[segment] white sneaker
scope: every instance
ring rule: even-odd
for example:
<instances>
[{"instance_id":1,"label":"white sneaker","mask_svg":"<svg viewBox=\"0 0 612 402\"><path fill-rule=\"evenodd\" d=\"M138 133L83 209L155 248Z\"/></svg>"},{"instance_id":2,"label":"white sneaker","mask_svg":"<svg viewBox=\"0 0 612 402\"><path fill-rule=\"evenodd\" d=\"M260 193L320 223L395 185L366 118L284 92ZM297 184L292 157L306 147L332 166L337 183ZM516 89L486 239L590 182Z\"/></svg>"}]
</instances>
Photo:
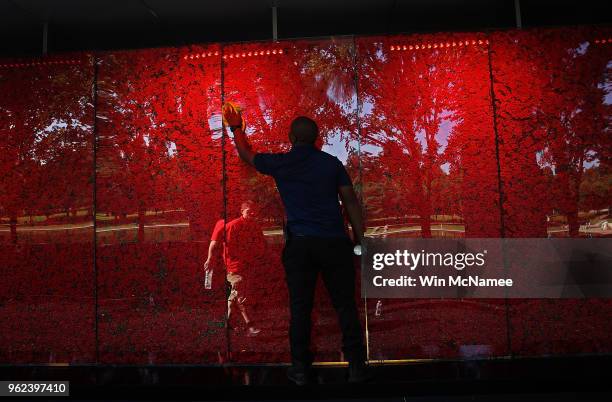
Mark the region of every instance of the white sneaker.
<instances>
[{"instance_id":1,"label":"white sneaker","mask_svg":"<svg viewBox=\"0 0 612 402\"><path fill-rule=\"evenodd\" d=\"M260 329L253 327L249 327L247 332L247 336L251 337L256 335L261 332L261 329Z\"/></svg>"}]
</instances>

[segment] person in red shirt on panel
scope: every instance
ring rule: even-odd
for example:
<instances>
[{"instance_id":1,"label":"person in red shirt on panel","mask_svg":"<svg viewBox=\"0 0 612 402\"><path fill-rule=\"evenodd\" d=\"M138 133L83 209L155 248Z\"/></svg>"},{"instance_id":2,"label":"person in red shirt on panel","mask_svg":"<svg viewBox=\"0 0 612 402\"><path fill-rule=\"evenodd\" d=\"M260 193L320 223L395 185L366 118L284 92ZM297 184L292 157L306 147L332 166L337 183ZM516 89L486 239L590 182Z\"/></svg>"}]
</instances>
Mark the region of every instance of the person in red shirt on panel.
<instances>
[{"instance_id":1,"label":"person in red shirt on panel","mask_svg":"<svg viewBox=\"0 0 612 402\"><path fill-rule=\"evenodd\" d=\"M265 256L266 244L262 229L257 220L257 213L254 202L249 200L241 204L241 216L227 223L222 219L217 222L213 231L207 260L204 265L204 269L209 269L214 252L218 244L222 244L223 254L223 261L226 268L226 278L231 287L228 298L228 307L227 318L229 322L234 305L239 309L247 327L247 336L255 336L261 331L254 324L247 313L246 304L248 292L248 285L253 279L253 267Z\"/></svg>"}]
</instances>

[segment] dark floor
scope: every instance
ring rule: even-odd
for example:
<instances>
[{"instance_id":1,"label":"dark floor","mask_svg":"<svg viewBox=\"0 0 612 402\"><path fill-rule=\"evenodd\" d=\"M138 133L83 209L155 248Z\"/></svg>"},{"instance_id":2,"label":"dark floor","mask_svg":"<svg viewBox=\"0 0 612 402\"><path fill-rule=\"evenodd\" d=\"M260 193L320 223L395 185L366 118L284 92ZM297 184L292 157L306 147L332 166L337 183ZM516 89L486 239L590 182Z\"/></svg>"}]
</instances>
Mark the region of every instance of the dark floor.
<instances>
[{"instance_id":1,"label":"dark floor","mask_svg":"<svg viewBox=\"0 0 612 402\"><path fill-rule=\"evenodd\" d=\"M610 401L612 397L611 393L596 393L585 392L581 393L553 393L531 394L518 394L508 395L498 394L455 396L434 396L408 397L379 398L373 399L369 398L365 399L328 399L328 401L339 402L360 402L364 401L373 402L462 402L466 401L485 402L513 402L518 401L522 402L565 401ZM311 399L291 399L291 401L310 402L318 401ZM243 402L250 402L261 401L261 399L256 400L246 400ZM117 400L121 402L131 402L131 400ZM53 401L63 401L58 398ZM198 399L193 399L193 401L198 401ZM83 400L73 400L78 402ZM222 402L219 400L212 402ZM282 400L273 400L277 402ZM204 401L207 399L199 399Z\"/></svg>"},{"instance_id":2,"label":"dark floor","mask_svg":"<svg viewBox=\"0 0 612 402\"><path fill-rule=\"evenodd\" d=\"M346 367L316 367L319 384L298 388L285 378L286 365L215 367L185 366L79 366L58 367L38 366L0 366L0 380L70 380L70 400L208 400L219 401L290 400L383 401L565 401L575 400L584 401L612 400L612 356L584 356L580 357L455 361L443 361L397 365L375 365L376 381L365 384L352 385L345 382ZM55 397L49 400L66 400ZM29 400L23 397L14 400ZM45 399L37 396L34 400Z\"/></svg>"}]
</instances>

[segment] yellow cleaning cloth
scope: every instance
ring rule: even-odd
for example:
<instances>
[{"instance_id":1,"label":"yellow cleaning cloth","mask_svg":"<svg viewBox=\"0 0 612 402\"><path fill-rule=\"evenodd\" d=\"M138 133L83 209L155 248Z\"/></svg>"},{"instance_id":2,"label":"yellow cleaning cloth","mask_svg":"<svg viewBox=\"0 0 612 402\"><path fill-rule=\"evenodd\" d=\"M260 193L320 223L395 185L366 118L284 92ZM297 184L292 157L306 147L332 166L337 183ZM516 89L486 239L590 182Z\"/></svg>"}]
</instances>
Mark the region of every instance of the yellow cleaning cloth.
<instances>
[{"instance_id":1,"label":"yellow cleaning cloth","mask_svg":"<svg viewBox=\"0 0 612 402\"><path fill-rule=\"evenodd\" d=\"M226 113L232 110L239 113L241 112L241 108L237 105L232 102L228 101L227 101L223 104L222 109L223 121L226 126L230 126L229 125L225 117ZM243 116L242 119L242 124L241 126L244 131L246 127L246 124Z\"/></svg>"}]
</instances>

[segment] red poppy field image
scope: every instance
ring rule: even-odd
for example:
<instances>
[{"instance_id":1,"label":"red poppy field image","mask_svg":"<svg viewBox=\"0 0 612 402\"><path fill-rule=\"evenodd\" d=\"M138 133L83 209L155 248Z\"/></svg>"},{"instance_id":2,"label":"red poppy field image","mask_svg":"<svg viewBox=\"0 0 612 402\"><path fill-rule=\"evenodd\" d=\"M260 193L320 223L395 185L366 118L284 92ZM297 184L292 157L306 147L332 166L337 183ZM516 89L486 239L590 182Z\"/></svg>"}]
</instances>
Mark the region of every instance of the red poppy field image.
<instances>
[{"instance_id":1,"label":"red poppy field image","mask_svg":"<svg viewBox=\"0 0 612 402\"><path fill-rule=\"evenodd\" d=\"M364 211L366 238L579 238L612 237L612 31L604 26L480 32L371 36L237 43L57 54L43 59L0 59L0 361L7 363L204 364L290 363L288 292L282 263L284 208L273 178L257 172L239 157L230 128L222 120L222 104L232 102L244 116L246 137L257 154L290 151L289 127L296 116L307 116L317 122L320 136L315 146L337 157L344 164ZM358 310L370 361L580 355L612 352L611 299L359 299ZM318 280L312 317L312 349L316 362L344 362L340 325L324 284ZM355 256L356 294L360 294L360 259ZM346 233L352 232L344 206Z\"/></svg>"}]
</instances>

